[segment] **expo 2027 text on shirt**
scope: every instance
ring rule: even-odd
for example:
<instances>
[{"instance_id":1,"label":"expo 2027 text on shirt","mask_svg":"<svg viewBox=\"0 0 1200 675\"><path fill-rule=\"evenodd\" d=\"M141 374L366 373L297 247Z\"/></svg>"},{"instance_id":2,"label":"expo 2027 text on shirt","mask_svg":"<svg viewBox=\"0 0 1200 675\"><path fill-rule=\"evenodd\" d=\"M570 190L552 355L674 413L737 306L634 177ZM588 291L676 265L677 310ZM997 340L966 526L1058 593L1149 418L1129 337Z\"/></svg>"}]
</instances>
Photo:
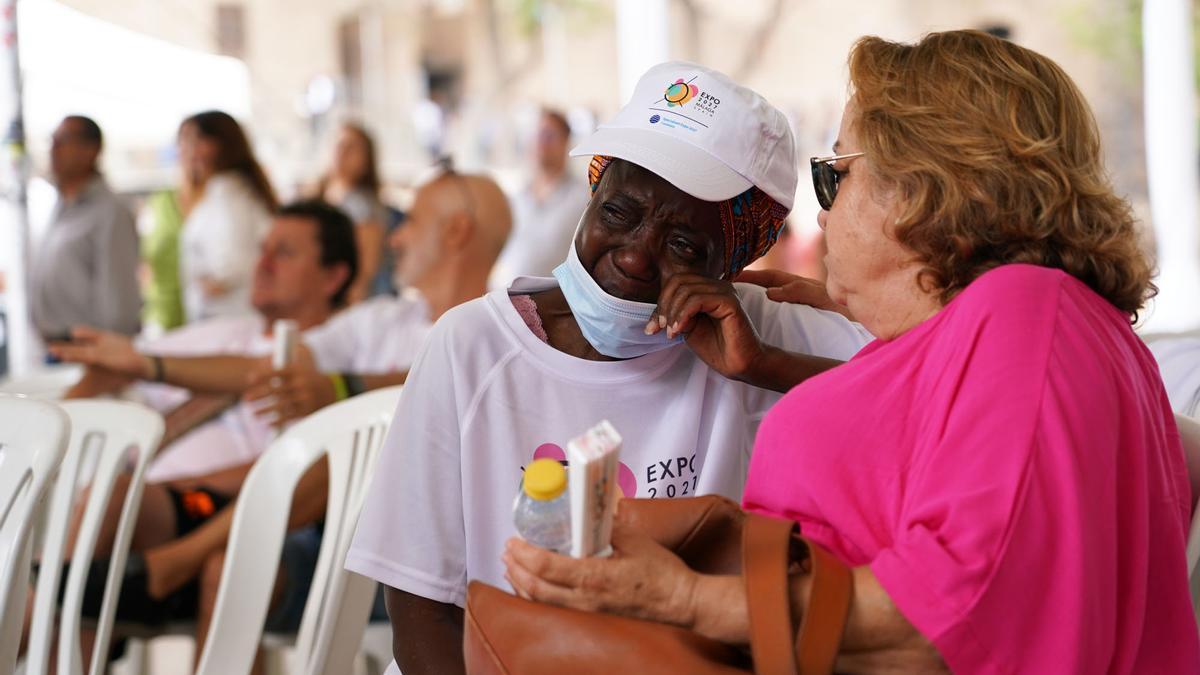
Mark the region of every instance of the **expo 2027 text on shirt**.
<instances>
[{"instance_id":1,"label":"expo 2027 text on shirt","mask_svg":"<svg viewBox=\"0 0 1200 675\"><path fill-rule=\"evenodd\" d=\"M618 485L625 496L676 497L715 493L740 498L750 448L760 418L780 395L723 378L681 344L636 359L599 362L572 357L539 340L525 323L508 297L553 288L555 279L525 279L448 312L435 326L415 366L381 454L347 562L347 568L393 587L440 602L463 604L468 578L503 586L501 555L504 541L515 534L511 519L512 502L526 464L541 457L563 460L566 442L601 419L609 419L624 437ZM795 351L846 360L871 338L863 329L835 313L768 301L762 288L737 284L740 301L765 342Z\"/></svg>"}]
</instances>

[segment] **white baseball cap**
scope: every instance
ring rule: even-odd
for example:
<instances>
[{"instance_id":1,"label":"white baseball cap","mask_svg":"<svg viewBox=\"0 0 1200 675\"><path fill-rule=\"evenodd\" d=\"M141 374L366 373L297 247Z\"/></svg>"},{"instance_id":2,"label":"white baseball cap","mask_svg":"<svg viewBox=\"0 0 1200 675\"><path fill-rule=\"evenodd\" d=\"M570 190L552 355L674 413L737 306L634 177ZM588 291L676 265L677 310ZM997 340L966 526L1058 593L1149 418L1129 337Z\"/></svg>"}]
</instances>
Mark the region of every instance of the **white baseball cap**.
<instances>
[{"instance_id":1,"label":"white baseball cap","mask_svg":"<svg viewBox=\"0 0 1200 675\"><path fill-rule=\"evenodd\" d=\"M627 160L657 174L690 195L705 201L724 201L756 186L790 211L793 205L798 176L794 139L784 114L755 92L737 84L723 74L695 63L675 61L652 66L639 80L631 100L616 115L571 151L572 156L605 155Z\"/></svg>"}]
</instances>

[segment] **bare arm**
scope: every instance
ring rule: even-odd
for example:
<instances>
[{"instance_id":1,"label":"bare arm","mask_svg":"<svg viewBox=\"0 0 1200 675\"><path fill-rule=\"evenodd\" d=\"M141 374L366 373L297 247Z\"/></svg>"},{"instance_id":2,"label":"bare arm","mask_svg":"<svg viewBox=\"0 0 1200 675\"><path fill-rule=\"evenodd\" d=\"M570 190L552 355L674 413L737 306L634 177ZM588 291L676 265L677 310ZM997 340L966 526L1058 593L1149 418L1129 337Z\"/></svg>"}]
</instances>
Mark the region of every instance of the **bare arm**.
<instances>
[{"instance_id":1,"label":"bare arm","mask_svg":"<svg viewBox=\"0 0 1200 675\"><path fill-rule=\"evenodd\" d=\"M288 530L299 528L316 522L326 515L329 483L329 468L327 456L322 455L318 461L303 474L294 491L292 505L288 523Z\"/></svg>"},{"instance_id":2,"label":"bare arm","mask_svg":"<svg viewBox=\"0 0 1200 675\"><path fill-rule=\"evenodd\" d=\"M515 538L510 540L503 556L507 569L506 577L520 596L539 601L591 611L602 611L678 625L729 644L746 645L751 640L745 583L740 576L703 575L691 570L675 555L640 530L626 526L619 519L614 522L612 543L615 553L611 558L576 559L546 551ZM868 566L854 568L854 589L836 670L840 672L938 672L946 669L935 647L902 615ZM811 588L811 575L799 572L791 577L789 585L793 625L798 626L807 609Z\"/></svg>"},{"instance_id":3,"label":"bare arm","mask_svg":"<svg viewBox=\"0 0 1200 675\"><path fill-rule=\"evenodd\" d=\"M80 380L66 391L63 398L70 399L89 398L118 393L133 383L135 378L104 369L88 366Z\"/></svg>"},{"instance_id":4,"label":"bare arm","mask_svg":"<svg viewBox=\"0 0 1200 675\"><path fill-rule=\"evenodd\" d=\"M361 375L360 377L366 390L369 391L395 385L403 385L407 379L408 371L404 371L396 371L389 373L370 375Z\"/></svg>"},{"instance_id":5,"label":"bare arm","mask_svg":"<svg viewBox=\"0 0 1200 675\"><path fill-rule=\"evenodd\" d=\"M270 420L272 424L280 426L290 421L304 417L324 407L337 402L337 393L329 373L320 372L306 363L298 366L290 366L280 370L271 370L267 365L250 374L244 396L245 400L257 406L256 414ZM365 391L369 391L389 386L402 384L407 380L408 370L387 373L359 376Z\"/></svg>"},{"instance_id":6,"label":"bare arm","mask_svg":"<svg viewBox=\"0 0 1200 675\"><path fill-rule=\"evenodd\" d=\"M646 328L647 335L664 331L669 338L684 334L688 345L699 358L722 375L766 389L785 392L807 379L842 364L838 360L792 352L764 343L743 309L732 285L727 282L712 280L694 275L676 275L663 288L655 314Z\"/></svg>"},{"instance_id":7,"label":"bare arm","mask_svg":"<svg viewBox=\"0 0 1200 675\"><path fill-rule=\"evenodd\" d=\"M77 327L73 332L73 341L49 345L51 353L63 361L79 363L134 379L154 380L158 374L165 383L200 392L219 394L241 394L250 386L249 374L270 365L269 357L251 357L236 355L219 355L196 357L160 357L161 370L156 372L155 356L139 352L128 337L88 327ZM297 348L296 360L298 364L312 364L312 358L307 348L301 343Z\"/></svg>"},{"instance_id":8,"label":"bare arm","mask_svg":"<svg viewBox=\"0 0 1200 675\"><path fill-rule=\"evenodd\" d=\"M236 402L236 398L227 394L198 394L192 396L165 415L165 431L159 447L166 447L188 432L215 417ZM117 393L134 383L135 377L88 365L82 378L65 393L64 399L88 398Z\"/></svg>"},{"instance_id":9,"label":"bare arm","mask_svg":"<svg viewBox=\"0 0 1200 675\"><path fill-rule=\"evenodd\" d=\"M144 551L149 577L150 591L156 597L163 597L181 587L200 573L204 560L227 546L237 506L236 499L185 536ZM303 474L294 492L288 523L289 531L314 522L324 514L328 493L328 461L323 457ZM204 487L226 495L238 494L254 463L246 463L194 478L169 482L172 488L188 490Z\"/></svg>"},{"instance_id":10,"label":"bare arm","mask_svg":"<svg viewBox=\"0 0 1200 675\"><path fill-rule=\"evenodd\" d=\"M948 672L948 668L932 643L923 635L902 615L869 567L854 568L854 594L836 670L840 672ZM807 605L807 589L802 604L793 599L793 608Z\"/></svg>"},{"instance_id":11,"label":"bare arm","mask_svg":"<svg viewBox=\"0 0 1200 675\"><path fill-rule=\"evenodd\" d=\"M397 665L405 675L453 675L466 674L462 650L464 610L454 605L436 602L410 593L387 587L385 591L385 599L393 633L392 651Z\"/></svg>"},{"instance_id":12,"label":"bare arm","mask_svg":"<svg viewBox=\"0 0 1200 675\"><path fill-rule=\"evenodd\" d=\"M933 645L904 618L869 568L865 566L853 569L854 590L835 672L873 673L882 672L944 672L946 667ZM749 644L750 634L744 583L740 577L703 575L698 578L691 600L691 616L681 623L708 637L735 644ZM793 575L790 584L793 625L799 626L811 593L811 575Z\"/></svg>"},{"instance_id":13,"label":"bare arm","mask_svg":"<svg viewBox=\"0 0 1200 675\"><path fill-rule=\"evenodd\" d=\"M159 447L166 447L185 434L219 415L236 402L235 398L229 395L208 394L192 396L164 416L165 430Z\"/></svg>"},{"instance_id":14,"label":"bare arm","mask_svg":"<svg viewBox=\"0 0 1200 675\"><path fill-rule=\"evenodd\" d=\"M161 361L162 381L172 385L189 389L193 391L217 394L240 394L245 391L249 384L247 374L251 370L269 362L269 357L250 357L231 355L219 355L202 357L163 357ZM152 379L154 375L153 357L142 354L143 365L139 376L143 379Z\"/></svg>"},{"instance_id":15,"label":"bare arm","mask_svg":"<svg viewBox=\"0 0 1200 675\"><path fill-rule=\"evenodd\" d=\"M854 322L854 317L848 308L833 301L829 296L823 282L802 277L778 270L765 269L763 270L744 270L737 276L736 281L758 285L766 289L768 299L778 302L805 304L818 309L836 312Z\"/></svg>"},{"instance_id":16,"label":"bare arm","mask_svg":"<svg viewBox=\"0 0 1200 675\"><path fill-rule=\"evenodd\" d=\"M841 365L843 361L806 354L795 353L776 347L764 345L761 353L745 371L734 377L739 380L758 387L784 393L809 378Z\"/></svg>"},{"instance_id":17,"label":"bare arm","mask_svg":"<svg viewBox=\"0 0 1200 675\"><path fill-rule=\"evenodd\" d=\"M323 456L303 473L294 490L287 526L289 531L314 523L325 515L328 495L328 460ZM238 495L255 462L249 462L191 478L168 481L173 488L185 490L205 487L227 495ZM204 537L215 545L224 546L227 541L236 503L228 504L217 516L205 522L188 536L202 532Z\"/></svg>"}]
</instances>

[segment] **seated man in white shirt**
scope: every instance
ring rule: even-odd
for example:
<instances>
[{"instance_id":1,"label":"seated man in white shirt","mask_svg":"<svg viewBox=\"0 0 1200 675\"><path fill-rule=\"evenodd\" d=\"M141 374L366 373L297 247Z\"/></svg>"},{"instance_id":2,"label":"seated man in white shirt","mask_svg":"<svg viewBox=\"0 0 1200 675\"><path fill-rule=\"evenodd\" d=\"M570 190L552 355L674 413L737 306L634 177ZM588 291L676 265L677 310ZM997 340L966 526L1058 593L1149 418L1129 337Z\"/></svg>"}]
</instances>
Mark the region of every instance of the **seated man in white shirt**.
<instances>
[{"instance_id":1,"label":"seated man in white shirt","mask_svg":"<svg viewBox=\"0 0 1200 675\"><path fill-rule=\"evenodd\" d=\"M705 68L680 62L658 65L641 79L631 103L572 153L593 156L589 178L594 189L565 262L548 278L525 278L447 313L435 326L413 369L378 464L345 566L385 584L396 662L406 675L462 673L462 608L469 579L505 586L501 557L506 539L515 535L510 509L527 463L542 456L563 460L566 441L607 418L624 437L619 483L625 497L679 497L713 492L739 498L757 423L780 394L745 383L770 381L782 387L852 357L870 337L841 315L804 306L775 304L757 287L727 281L772 245L793 202L797 176L792 137L784 116L758 95ZM770 345L753 364L724 364L719 353L696 352L676 329L702 337L732 321ZM676 300L694 299L701 313L657 332L649 324L664 289Z\"/></svg>"},{"instance_id":2,"label":"seated man in white shirt","mask_svg":"<svg viewBox=\"0 0 1200 675\"><path fill-rule=\"evenodd\" d=\"M392 244L397 250L396 276L409 289L401 298L381 297L350 308L317 327L300 321L303 336L294 366L272 372L268 356L166 356L152 343L139 348L112 334L81 329L75 343L53 348L65 360L89 363L90 394L97 391L96 380L107 386L133 378L154 379L200 391L239 394L269 405L238 405L245 415L265 430L254 457L270 442L264 415L278 423L301 416L336 400L335 377L348 384L349 394L402 382L433 320L453 306L484 294L488 273L512 226L507 202L496 183L482 176L445 173L419 188L406 225L395 234ZM164 609L158 603L202 574L198 598L202 631L206 610L211 611L232 515L230 503L253 464L252 457L214 472L145 487L142 511L162 511L164 520L143 538L145 578L141 583L155 611ZM307 473L298 485L290 525L294 528L324 516L327 476L323 461ZM288 615L273 625L283 630L298 622L301 607L284 607ZM178 522L185 521L195 530L179 537ZM298 317L264 313L266 331L273 319ZM162 493L172 488L184 492L180 500ZM187 615L197 611L195 600L179 611ZM352 225L346 219L348 244L353 249ZM309 287L306 296L313 300L322 296ZM254 354L266 354L269 340ZM305 291L301 279L294 278L298 290ZM204 352L220 351L212 342ZM211 448L192 448L201 456ZM318 278L311 266L304 274ZM177 453L167 449L164 461ZM344 297L348 279L337 297Z\"/></svg>"},{"instance_id":3,"label":"seated man in white shirt","mask_svg":"<svg viewBox=\"0 0 1200 675\"><path fill-rule=\"evenodd\" d=\"M166 414L169 433L151 467L132 541L135 562L130 568L140 573L141 590L160 600L180 585L177 561L187 561L188 546L200 537L194 532L235 494L248 466L270 441L270 427L249 405L236 405L233 396L198 394L159 384L138 385L135 394ZM261 246L252 281L252 300L258 314L196 322L141 345L162 354L190 354L220 352L257 355L270 354L272 324L277 319L293 319L302 331L320 325L342 305L358 264L352 223L339 211L320 202L301 202L281 208ZM51 349L72 360L99 344L109 358L135 352L131 341L123 336L82 327L79 342L68 345L52 345ZM67 394L75 398L119 391L133 382L134 376L90 364L83 379ZM105 559L114 536L119 513L130 478L127 474L119 476L96 546L97 559ZM124 604L124 618L155 620L154 612ZM103 587L103 576L90 575Z\"/></svg>"}]
</instances>

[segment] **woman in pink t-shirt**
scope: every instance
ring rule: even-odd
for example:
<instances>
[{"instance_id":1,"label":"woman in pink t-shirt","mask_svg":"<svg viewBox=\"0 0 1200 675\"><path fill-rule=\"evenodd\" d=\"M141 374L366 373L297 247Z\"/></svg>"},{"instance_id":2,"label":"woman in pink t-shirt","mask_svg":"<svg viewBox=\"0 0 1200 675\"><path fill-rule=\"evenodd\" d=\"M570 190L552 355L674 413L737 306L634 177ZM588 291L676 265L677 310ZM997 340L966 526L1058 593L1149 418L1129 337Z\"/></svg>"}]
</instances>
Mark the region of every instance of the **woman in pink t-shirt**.
<instances>
[{"instance_id":1,"label":"woman in pink t-shirt","mask_svg":"<svg viewBox=\"0 0 1200 675\"><path fill-rule=\"evenodd\" d=\"M1200 673L1200 645L1188 590L1185 543L1193 502L1180 440L1153 358L1132 331L1131 321L1153 289L1128 205L1114 195L1101 162L1098 134L1089 108L1067 75L1048 58L980 32L933 33L913 46L864 37L849 57L852 91L832 157L811 160L828 246L828 293L878 337L849 362L796 386L769 414L760 427L744 497L746 509L797 520L804 534L854 569L855 591L836 670L848 672L949 670L990 673ZM744 589L737 578L696 575L643 535L617 528L614 559L573 561L513 541L508 550L509 576L518 593L558 604L601 609L673 623L737 644L749 639ZM723 319L712 300L659 309L685 332L698 315ZM803 616L807 595L806 576L793 581L793 609ZM764 346L725 342L748 363Z\"/></svg>"}]
</instances>

